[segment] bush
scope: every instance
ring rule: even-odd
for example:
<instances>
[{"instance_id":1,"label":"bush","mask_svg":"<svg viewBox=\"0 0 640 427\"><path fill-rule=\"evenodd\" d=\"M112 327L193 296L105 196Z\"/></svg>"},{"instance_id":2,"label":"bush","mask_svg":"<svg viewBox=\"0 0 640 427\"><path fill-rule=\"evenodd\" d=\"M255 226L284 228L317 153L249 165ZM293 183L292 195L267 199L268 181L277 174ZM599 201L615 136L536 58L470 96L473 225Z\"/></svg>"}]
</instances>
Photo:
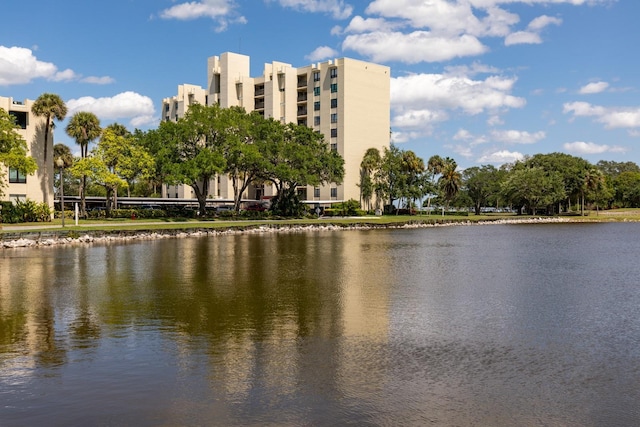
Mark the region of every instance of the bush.
<instances>
[{"instance_id":1,"label":"bush","mask_svg":"<svg viewBox=\"0 0 640 427\"><path fill-rule=\"evenodd\" d=\"M39 203L29 199L24 201L18 200L14 203L8 202L2 202L2 211L0 211L0 222L9 223L32 222L49 222L51 219L51 209L49 205L43 202Z\"/></svg>"},{"instance_id":2,"label":"bush","mask_svg":"<svg viewBox=\"0 0 640 427\"><path fill-rule=\"evenodd\" d=\"M330 216L361 216L365 213L360 208L360 204L356 199L351 199L344 202L332 204L330 211L331 211L331 215L326 214L327 210L325 210L325 215Z\"/></svg>"}]
</instances>

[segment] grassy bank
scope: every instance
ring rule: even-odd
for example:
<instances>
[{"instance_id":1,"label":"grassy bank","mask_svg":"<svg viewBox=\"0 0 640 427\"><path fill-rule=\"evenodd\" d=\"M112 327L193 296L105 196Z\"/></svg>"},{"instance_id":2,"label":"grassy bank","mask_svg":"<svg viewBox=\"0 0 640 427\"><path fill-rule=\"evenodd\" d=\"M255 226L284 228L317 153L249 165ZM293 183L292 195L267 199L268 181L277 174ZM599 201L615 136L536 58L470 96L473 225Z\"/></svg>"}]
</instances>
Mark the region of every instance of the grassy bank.
<instances>
[{"instance_id":1,"label":"grassy bank","mask_svg":"<svg viewBox=\"0 0 640 427\"><path fill-rule=\"evenodd\" d=\"M434 214L430 215L389 215L378 217L371 216L355 217L337 217L313 219L259 220L245 220L219 219L202 221L191 219L151 219L139 220L123 219L79 220L77 227L74 221L66 220L64 229L59 219L46 223L5 224L0 230L0 239L5 240L23 236L31 233L69 236L73 236L89 232L109 233L142 231L149 232L157 232L163 230L186 230L227 229L238 228L243 229L267 225L274 226L294 226L327 225L350 226L360 225L365 226L394 226L408 224L433 224L514 220L524 220L547 217L506 214L492 214L463 216L451 215L444 216ZM591 211L585 216L576 215L561 217L564 219L577 222L611 222L640 221L640 209L620 209L599 212Z\"/></svg>"}]
</instances>

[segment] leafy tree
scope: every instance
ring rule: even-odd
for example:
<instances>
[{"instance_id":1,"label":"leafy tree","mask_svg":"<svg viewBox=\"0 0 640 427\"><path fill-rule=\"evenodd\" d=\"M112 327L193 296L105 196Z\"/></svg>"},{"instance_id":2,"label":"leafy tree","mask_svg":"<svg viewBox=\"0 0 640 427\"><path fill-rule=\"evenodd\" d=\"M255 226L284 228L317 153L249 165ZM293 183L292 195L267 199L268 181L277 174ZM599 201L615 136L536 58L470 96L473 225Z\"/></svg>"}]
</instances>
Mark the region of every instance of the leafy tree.
<instances>
[{"instance_id":1,"label":"leafy tree","mask_svg":"<svg viewBox=\"0 0 640 427\"><path fill-rule=\"evenodd\" d=\"M614 179L615 195L615 199L621 203L623 207L640 207L640 172L625 171L619 174L617 178Z\"/></svg>"},{"instance_id":2,"label":"leafy tree","mask_svg":"<svg viewBox=\"0 0 640 427\"><path fill-rule=\"evenodd\" d=\"M109 171L123 180L127 182L127 190L130 184L136 178L140 176L145 177L151 175L153 168L153 159L149 153L142 147L137 142L129 132L122 132L122 128L109 126L105 129L95 150L95 155L104 162ZM113 188L103 185L106 190L108 196L113 196L113 207L117 206L117 187Z\"/></svg>"},{"instance_id":3,"label":"leafy tree","mask_svg":"<svg viewBox=\"0 0 640 427\"><path fill-rule=\"evenodd\" d=\"M46 118L44 140L44 160L47 161L47 154L50 131L55 127L53 120L61 121L65 119L67 112L67 108L65 103L58 95L50 93L44 93L37 98L32 107L32 112L37 116Z\"/></svg>"},{"instance_id":4,"label":"leafy tree","mask_svg":"<svg viewBox=\"0 0 640 427\"><path fill-rule=\"evenodd\" d=\"M158 129L149 131L145 136L137 132L136 137L142 139L142 144L150 153L155 160L156 166L155 175L168 184L187 184L193 189L199 204L200 215L206 215L206 200L209 190L210 180L225 169L226 163L224 156L224 150L226 142L225 122L221 117L221 108L216 104L209 106L193 104L184 117L175 122L167 121L161 122Z\"/></svg>"},{"instance_id":5,"label":"leafy tree","mask_svg":"<svg viewBox=\"0 0 640 427\"><path fill-rule=\"evenodd\" d=\"M380 151L376 148L370 148L366 150L360 165L360 181L359 185L360 189L360 195L361 203L365 204L367 210L371 210L371 201L375 190L373 176L380 166L381 160Z\"/></svg>"},{"instance_id":6,"label":"leafy tree","mask_svg":"<svg viewBox=\"0 0 640 427\"><path fill-rule=\"evenodd\" d=\"M263 155L267 162L266 169L259 174L258 178L272 183L276 188L277 193L272 202L272 210L278 214L286 216L292 216L299 215L302 208L297 195L297 186L320 186L331 182L341 183L344 176L344 160L337 152L329 150L322 134L306 126L290 123L285 125L274 126L270 131L271 137L263 147Z\"/></svg>"},{"instance_id":7,"label":"leafy tree","mask_svg":"<svg viewBox=\"0 0 640 427\"><path fill-rule=\"evenodd\" d=\"M396 146L392 144L389 148L384 147L380 165L374 176L375 182L374 186L377 198L388 201L388 209L392 209L395 201L402 197L401 191L403 184L402 161L402 151Z\"/></svg>"},{"instance_id":8,"label":"leafy tree","mask_svg":"<svg viewBox=\"0 0 640 427\"><path fill-rule=\"evenodd\" d=\"M89 143L95 140L101 135L102 131L99 120L95 114L88 112L78 112L73 115L70 120L65 129L66 133L75 140L81 149L81 159L88 157L88 147ZM81 206L80 208L82 216L86 216L86 203L85 198L86 194L86 176L82 176L80 188Z\"/></svg>"},{"instance_id":9,"label":"leafy tree","mask_svg":"<svg viewBox=\"0 0 640 427\"><path fill-rule=\"evenodd\" d=\"M600 160L595 166L602 171L606 176L613 178L617 178L621 173L626 172L640 172L640 167L635 163L630 161L626 162L620 162Z\"/></svg>"},{"instance_id":10,"label":"leafy tree","mask_svg":"<svg viewBox=\"0 0 640 427\"><path fill-rule=\"evenodd\" d=\"M28 155L27 143L17 131L18 127L15 123L15 118L5 111L4 109L0 108L0 164L12 169L16 169L25 174L33 174L37 169L37 165L34 159ZM3 171L0 168L0 196L4 195L2 189L4 185Z\"/></svg>"},{"instance_id":11,"label":"leafy tree","mask_svg":"<svg viewBox=\"0 0 640 427\"><path fill-rule=\"evenodd\" d=\"M499 171L492 165L484 165L479 167L471 167L464 170L463 177L464 188L474 208L475 215L480 215L482 206L488 206L490 200L492 196L496 196L500 190L500 182Z\"/></svg>"},{"instance_id":12,"label":"leafy tree","mask_svg":"<svg viewBox=\"0 0 640 427\"><path fill-rule=\"evenodd\" d=\"M234 207L237 212L240 207L242 196L251 183L257 179L260 173L267 166L266 161L261 152L264 146L275 136L279 135L277 128L280 124L271 118L266 119L255 111L248 115L243 108L236 107L221 110L221 118L223 122L222 128L225 133L224 153L226 164L224 171L230 178L234 192Z\"/></svg>"},{"instance_id":13,"label":"leafy tree","mask_svg":"<svg viewBox=\"0 0 640 427\"><path fill-rule=\"evenodd\" d=\"M72 175L78 178L84 177L105 188L108 196L113 193L118 186L127 186L126 182L116 174L110 171L104 159L99 151L95 151L94 155L90 155L77 161L69 170ZM107 202L107 216L110 212L110 204Z\"/></svg>"},{"instance_id":14,"label":"leafy tree","mask_svg":"<svg viewBox=\"0 0 640 427\"><path fill-rule=\"evenodd\" d=\"M581 158L563 153L551 153L549 154L537 154L521 162L521 166L528 167L540 167L548 173L555 172L561 177L565 192L565 197L570 199L566 202L565 210L570 210L571 204L570 200L572 197L576 200L581 197L585 173L593 166L588 162ZM554 200L550 205L561 202L561 200Z\"/></svg>"},{"instance_id":15,"label":"leafy tree","mask_svg":"<svg viewBox=\"0 0 640 427\"><path fill-rule=\"evenodd\" d=\"M532 167L530 168L519 168L511 171L502 185L502 190L508 199L518 206L525 206L534 216L537 209L551 205L558 200L562 200L566 195L563 181L561 175L555 171L549 172L540 167Z\"/></svg>"}]
</instances>

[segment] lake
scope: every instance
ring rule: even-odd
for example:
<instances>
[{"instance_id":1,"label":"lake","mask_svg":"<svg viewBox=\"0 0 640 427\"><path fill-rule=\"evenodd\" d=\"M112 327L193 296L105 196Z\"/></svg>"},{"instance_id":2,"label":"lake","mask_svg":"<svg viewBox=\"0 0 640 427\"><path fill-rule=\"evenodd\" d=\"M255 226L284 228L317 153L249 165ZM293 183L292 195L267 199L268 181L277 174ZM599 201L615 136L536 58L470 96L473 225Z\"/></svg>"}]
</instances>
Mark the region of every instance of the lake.
<instances>
[{"instance_id":1,"label":"lake","mask_svg":"<svg viewBox=\"0 0 640 427\"><path fill-rule=\"evenodd\" d=\"M415 229L256 234L137 241L130 243L7 249L0 251L0 426L122 426L323 426L346 425L379 426L640 426L640 223L608 223L604 224L524 224L441 227Z\"/></svg>"}]
</instances>

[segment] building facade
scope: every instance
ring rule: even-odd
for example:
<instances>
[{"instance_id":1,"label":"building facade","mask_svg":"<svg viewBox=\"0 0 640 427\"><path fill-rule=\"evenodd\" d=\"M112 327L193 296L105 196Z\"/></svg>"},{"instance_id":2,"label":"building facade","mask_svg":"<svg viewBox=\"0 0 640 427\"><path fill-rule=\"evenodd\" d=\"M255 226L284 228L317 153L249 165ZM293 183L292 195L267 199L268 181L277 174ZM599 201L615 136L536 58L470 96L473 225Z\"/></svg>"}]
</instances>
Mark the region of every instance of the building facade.
<instances>
[{"instance_id":1,"label":"building facade","mask_svg":"<svg viewBox=\"0 0 640 427\"><path fill-rule=\"evenodd\" d=\"M190 103L201 102L204 94L206 105L218 104L224 108L235 106L243 107L247 112L257 111L265 117L277 119L283 123L295 123L307 126L322 133L331 149L336 151L345 159L345 176L342 184L330 183L322 187L299 187L298 192L302 200L328 203L352 199L359 200L360 163L367 149L389 147L390 133L390 68L385 66L347 58L342 58L296 68L287 63L275 62L265 64L262 75L255 77L250 76L250 58L245 55L228 52L207 59L207 90L192 85L179 85L177 97L163 99L163 120L176 120L185 113ZM212 198L233 199L233 193L226 177L219 177L210 185ZM273 187L250 187L245 198L256 199L273 195ZM166 186L164 190L187 197L186 191L181 192Z\"/></svg>"},{"instance_id":2,"label":"building facade","mask_svg":"<svg viewBox=\"0 0 640 427\"><path fill-rule=\"evenodd\" d=\"M4 182L9 186L2 189L4 194L1 200L6 201L24 200L29 199L40 203L44 202L53 208L54 194L53 190L54 182L53 153L53 132L51 132L46 150L47 158L45 158L45 141L44 132L46 124L46 120L33 114L31 110L34 100L17 101L9 97L0 97L0 107L14 117L19 128L17 132L27 143L28 153L36 162L38 169L33 175L26 175L14 169L10 169L1 164L5 177Z\"/></svg>"}]
</instances>

